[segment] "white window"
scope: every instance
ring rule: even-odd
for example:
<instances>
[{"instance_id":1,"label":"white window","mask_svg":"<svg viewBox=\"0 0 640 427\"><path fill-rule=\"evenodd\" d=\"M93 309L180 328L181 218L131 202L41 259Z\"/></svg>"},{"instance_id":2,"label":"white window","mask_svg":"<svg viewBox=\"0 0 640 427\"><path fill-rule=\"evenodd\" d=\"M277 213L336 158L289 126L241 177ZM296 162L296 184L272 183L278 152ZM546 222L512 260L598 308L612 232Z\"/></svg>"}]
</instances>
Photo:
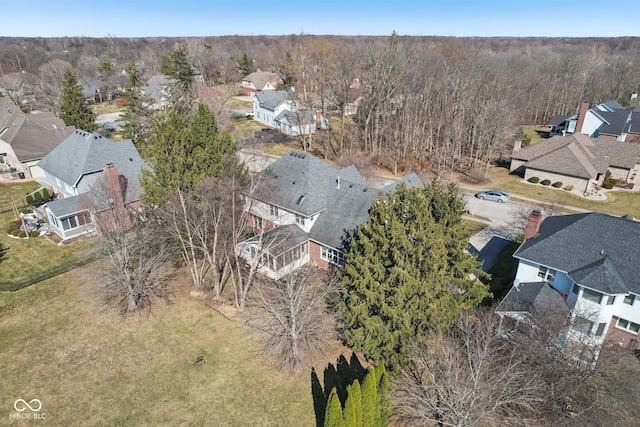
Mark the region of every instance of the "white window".
<instances>
[{"instance_id":1,"label":"white window","mask_svg":"<svg viewBox=\"0 0 640 427\"><path fill-rule=\"evenodd\" d=\"M615 301L615 300L616 297L612 295L609 296L608 296L606 304L609 305L613 305Z\"/></svg>"},{"instance_id":2,"label":"white window","mask_svg":"<svg viewBox=\"0 0 640 427\"><path fill-rule=\"evenodd\" d=\"M638 333L640 330L640 324L635 323L624 319L619 318L616 327L630 331L634 333Z\"/></svg>"},{"instance_id":3,"label":"white window","mask_svg":"<svg viewBox=\"0 0 640 427\"><path fill-rule=\"evenodd\" d=\"M551 282L555 279L556 271L556 270L541 266L539 268L538 277L539 277L546 281Z\"/></svg>"},{"instance_id":4,"label":"white window","mask_svg":"<svg viewBox=\"0 0 640 427\"><path fill-rule=\"evenodd\" d=\"M580 316L576 316L571 327L572 329L586 335L590 335L594 325L594 322Z\"/></svg>"},{"instance_id":5,"label":"white window","mask_svg":"<svg viewBox=\"0 0 640 427\"><path fill-rule=\"evenodd\" d=\"M602 300L603 294L599 292L585 288L583 291L582 298L595 303L600 304Z\"/></svg>"},{"instance_id":6,"label":"white window","mask_svg":"<svg viewBox=\"0 0 640 427\"><path fill-rule=\"evenodd\" d=\"M631 294L628 295L624 297L624 303L629 305L633 305L635 299L635 295Z\"/></svg>"},{"instance_id":7,"label":"white window","mask_svg":"<svg viewBox=\"0 0 640 427\"><path fill-rule=\"evenodd\" d=\"M596 331L595 335L599 337L602 336L606 327L607 323L599 323Z\"/></svg>"},{"instance_id":8,"label":"white window","mask_svg":"<svg viewBox=\"0 0 640 427\"><path fill-rule=\"evenodd\" d=\"M330 248L331 247L321 246L321 258L333 264L337 265L341 267L344 265L344 256L342 252L336 249Z\"/></svg>"},{"instance_id":9,"label":"white window","mask_svg":"<svg viewBox=\"0 0 640 427\"><path fill-rule=\"evenodd\" d=\"M270 215L274 217L278 217L279 215L279 210L277 206L270 205Z\"/></svg>"},{"instance_id":10,"label":"white window","mask_svg":"<svg viewBox=\"0 0 640 427\"><path fill-rule=\"evenodd\" d=\"M299 215L296 214L296 224L300 225L300 226L304 227L306 222L306 217Z\"/></svg>"},{"instance_id":11,"label":"white window","mask_svg":"<svg viewBox=\"0 0 640 427\"><path fill-rule=\"evenodd\" d=\"M263 222L261 217L253 215L253 220L254 228L258 229L262 229L263 227Z\"/></svg>"}]
</instances>

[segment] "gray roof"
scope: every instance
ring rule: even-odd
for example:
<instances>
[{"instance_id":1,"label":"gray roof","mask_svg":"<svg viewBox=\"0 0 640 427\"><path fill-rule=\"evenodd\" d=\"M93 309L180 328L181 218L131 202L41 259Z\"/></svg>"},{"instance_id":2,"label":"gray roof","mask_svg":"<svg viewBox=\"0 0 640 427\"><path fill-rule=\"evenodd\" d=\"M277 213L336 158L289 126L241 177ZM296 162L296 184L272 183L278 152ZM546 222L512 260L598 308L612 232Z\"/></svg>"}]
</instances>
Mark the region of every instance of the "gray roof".
<instances>
[{"instance_id":1,"label":"gray roof","mask_svg":"<svg viewBox=\"0 0 640 427\"><path fill-rule=\"evenodd\" d=\"M86 76L79 79L79 83L82 88L83 98L94 98L97 90L103 91L107 87L107 83L90 76ZM106 95L106 92L101 95Z\"/></svg>"},{"instance_id":2,"label":"gray roof","mask_svg":"<svg viewBox=\"0 0 640 427\"><path fill-rule=\"evenodd\" d=\"M131 140L113 142L97 133L92 133L76 130L38 163L40 168L72 186L76 184L84 175L102 171L108 163L112 163L117 168L120 175L124 175L128 182L125 202L132 202L140 199L140 176L145 165L143 161Z\"/></svg>"},{"instance_id":3,"label":"gray roof","mask_svg":"<svg viewBox=\"0 0 640 427\"><path fill-rule=\"evenodd\" d=\"M632 143L594 139L582 134L573 134L565 136L556 136L528 146L512 153L511 158L525 161L524 167L540 170L588 179L595 178L598 173L603 173L611 166L632 169L640 155L640 145Z\"/></svg>"},{"instance_id":4,"label":"gray roof","mask_svg":"<svg viewBox=\"0 0 640 427\"><path fill-rule=\"evenodd\" d=\"M262 249L275 257L281 255L305 242L309 239L309 235L295 224L289 224L269 230L261 235L257 235L252 237L245 242L250 243L256 243L261 241Z\"/></svg>"},{"instance_id":5,"label":"gray roof","mask_svg":"<svg viewBox=\"0 0 640 427\"><path fill-rule=\"evenodd\" d=\"M314 111L310 110L302 110L292 111L284 110L273 119L277 122L284 122L288 123L293 126L296 126L308 124L315 123L315 115Z\"/></svg>"},{"instance_id":6,"label":"gray roof","mask_svg":"<svg viewBox=\"0 0 640 427\"><path fill-rule=\"evenodd\" d=\"M515 253L514 257L564 272L573 280L582 286L609 294L633 293L640 294L640 277L637 272L637 261L640 257L640 222L599 213L586 213L584 214L566 215L549 217L543 220L538 234L535 238L525 241Z\"/></svg>"},{"instance_id":7,"label":"gray roof","mask_svg":"<svg viewBox=\"0 0 640 427\"><path fill-rule=\"evenodd\" d=\"M307 153L291 151L265 169L258 177L258 183L252 197L259 200L307 217L319 215L311 228L309 237L316 242L335 248L342 248L348 233L369 219L369 211L373 202L381 193L380 191L368 186L355 167L351 166L338 170ZM413 185L422 185L417 176L413 174L398 181ZM392 191L398 185L396 183L385 188L381 192Z\"/></svg>"},{"instance_id":8,"label":"gray roof","mask_svg":"<svg viewBox=\"0 0 640 427\"><path fill-rule=\"evenodd\" d=\"M11 146L18 160L24 162L39 160L45 156L66 138L76 129L72 126L66 126L63 121L51 113L25 114L17 107L12 104L5 104L0 107L0 138Z\"/></svg>"},{"instance_id":9,"label":"gray roof","mask_svg":"<svg viewBox=\"0 0 640 427\"><path fill-rule=\"evenodd\" d=\"M496 309L496 313L514 312L534 314L538 311L542 313L551 311L556 312L564 312L568 314L569 308L561 294L546 282L531 282L527 283L522 283L512 287L505 297L500 303Z\"/></svg>"},{"instance_id":10,"label":"gray roof","mask_svg":"<svg viewBox=\"0 0 640 427\"><path fill-rule=\"evenodd\" d=\"M274 110L282 103L288 100L292 99L292 93L288 91L268 91L264 92L256 93L253 96L257 99L261 107L267 109Z\"/></svg>"},{"instance_id":11,"label":"gray roof","mask_svg":"<svg viewBox=\"0 0 640 427\"><path fill-rule=\"evenodd\" d=\"M69 197L53 201L47 202L46 205L55 216L59 218L68 215L88 210L91 202L88 198L88 193L85 193L78 196Z\"/></svg>"}]
</instances>

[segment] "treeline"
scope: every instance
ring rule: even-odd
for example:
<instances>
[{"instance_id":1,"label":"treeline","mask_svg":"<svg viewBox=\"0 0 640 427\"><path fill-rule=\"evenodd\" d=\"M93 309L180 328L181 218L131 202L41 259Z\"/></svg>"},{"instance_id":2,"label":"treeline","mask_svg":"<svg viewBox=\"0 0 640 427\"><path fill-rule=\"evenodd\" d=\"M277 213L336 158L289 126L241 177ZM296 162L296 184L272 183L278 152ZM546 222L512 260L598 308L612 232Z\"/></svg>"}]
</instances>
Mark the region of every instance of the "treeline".
<instances>
[{"instance_id":1,"label":"treeline","mask_svg":"<svg viewBox=\"0 0 640 427\"><path fill-rule=\"evenodd\" d=\"M346 110L350 103L359 102L357 115L340 121L340 132L336 129L314 139L317 150L327 156L339 156L363 153L374 162L395 172L412 169L458 170L482 180L490 162L501 152L508 152L520 124L545 124L553 114L573 114L581 102L599 103L607 99L615 99L624 104L632 93L640 90L640 38L469 38L429 37L317 36L299 34L284 36L235 36L192 38L150 38L128 39L109 35L103 38L70 37L66 38L0 38L0 80L14 72L30 73L44 95L55 96L56 77L65 67L72 67L82 76L111 74L112 81L132 61L146 78L161 72L161 57L178 46L186 46L191 63L201 73L207 86L239 82L246 74L259 69L279 72L286 86L295 86L299 101L327 113Z\"/></svg>"}]
</instances>

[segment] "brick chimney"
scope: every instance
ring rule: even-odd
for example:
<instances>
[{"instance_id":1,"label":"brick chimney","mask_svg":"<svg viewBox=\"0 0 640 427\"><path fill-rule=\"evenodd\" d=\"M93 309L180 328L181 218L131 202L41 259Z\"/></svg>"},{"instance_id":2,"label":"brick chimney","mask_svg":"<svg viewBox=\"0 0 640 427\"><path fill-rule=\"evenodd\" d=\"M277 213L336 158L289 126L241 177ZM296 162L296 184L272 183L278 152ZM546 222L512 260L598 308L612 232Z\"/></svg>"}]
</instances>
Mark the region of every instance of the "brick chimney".
<instances>
[{"instance_id":1,"label":"brick chimney","mask_svg":"<svg viewBox=\"0 0 640 427\"><path fill-rule=\"evenodd\" d=\"M582 129L587 112L590 108L590 104L588 103L582 103L579 110L578 121L576 126L575 133L583 133Z\"/></svg>"},{"instance_id":2,"label":"brick chimney","mask_svg":"<svg viewBox=\"0 0 640 427\"><path fill-rule=\"evenodd\" d=\"M527 219L527 223L524 236L525 241L530 239L535 238L538 232L543 218L540 210L534 209Z\"/></svg>"},{"instance_id":3,"label":"brick chimney","mask_svg":"<svg viewBox=\"0 0 640 427\"><path fill-rule=\"evenodd\" d=\"M112 163L108 163L105 168L104 171L108 192L107 198L113 199L113 206L120 209L124 208L124 204L123 193L119 174L117 168Z\"/></svg>"}]
</instances>

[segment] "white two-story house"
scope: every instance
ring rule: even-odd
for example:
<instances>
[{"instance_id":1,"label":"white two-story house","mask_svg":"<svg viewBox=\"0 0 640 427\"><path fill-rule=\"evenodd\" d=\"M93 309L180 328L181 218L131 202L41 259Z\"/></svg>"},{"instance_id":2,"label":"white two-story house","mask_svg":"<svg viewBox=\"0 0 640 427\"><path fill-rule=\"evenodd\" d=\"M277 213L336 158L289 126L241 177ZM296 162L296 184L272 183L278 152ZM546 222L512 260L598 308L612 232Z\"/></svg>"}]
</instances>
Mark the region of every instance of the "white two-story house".
<instances>
[{"instance_id":1,"label":"white two-story house","mask_svg":"<svg viewBox=\"0 0 640 427\"><path fill-rule=\"evenodd\" d=\"M264 92L256 92L252 93L253 116L255 121L264 125L275 128L288 135L305 135L314 134L318 128L322 129L326 128L326 121L317 113L311 109L301 108L295 101L295 93L292 91L268 91Z\"/></svg>"},{"instance_id":2,"label":"white two-story house","mask_svg":"<svg viewBox=\"0 0 640 427\"><path fill-rule=\"evenodd\" d=\"M588 213L548 217L544 221L538 210L529 216L524 242L513 255L519 260L515 281L516 286L544 282L560 294L570 310L570 328L567 338L588 342L598 349L605 341L636 349L640 330L640 278L636 268L640 254L640 223L628 217L617 217L599 213Z\"/></svg>"}]
</instances>

